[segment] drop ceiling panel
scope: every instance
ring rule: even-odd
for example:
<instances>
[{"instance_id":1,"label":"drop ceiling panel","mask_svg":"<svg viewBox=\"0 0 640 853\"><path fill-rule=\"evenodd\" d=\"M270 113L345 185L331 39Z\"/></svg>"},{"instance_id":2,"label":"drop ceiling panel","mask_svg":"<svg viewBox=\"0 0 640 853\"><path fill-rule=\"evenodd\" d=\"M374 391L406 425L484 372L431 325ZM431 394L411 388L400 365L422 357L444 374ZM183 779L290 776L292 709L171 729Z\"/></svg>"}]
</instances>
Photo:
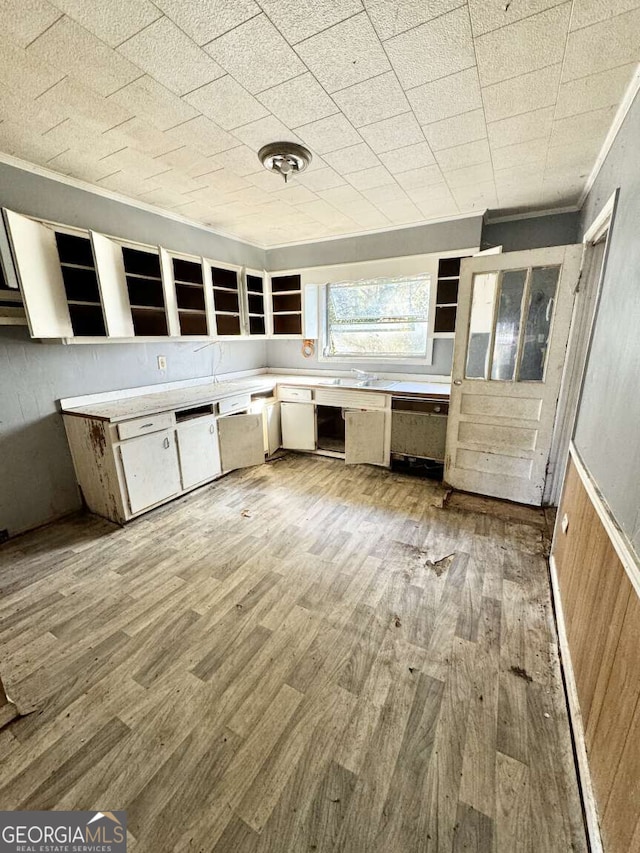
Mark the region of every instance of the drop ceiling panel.
<instances>
[{"instance_id":1,"label":"drop ceiling panel","mask_svg":"<svg viewBox=\"0 0 640 853\"><path fill-rule=\"evenodd\" d=\"M286 41L266 16L262 14L252 18L211 42L205 49L218 63L251 93L255 94L303 73L306 69L294 50Z\"/></svg>"},{"instance_id":2,"label":"drop ceiling panel","mask_svg":"<svg viewBox=\"0 0 640 853\"><path fill-rule=\"evenodd\" d=\"M0 151L228 231L262 245L337 235L417 222L499 206L512 212L536 210L542 205L576 203L640 57L640 0L404 0L109 0L0 0L4 23L0 65ZM261 145L280 140L305 143L314 157L308 169L285 186L280 176L263 171L256 154Z\"/></svg>"}]
</instances>

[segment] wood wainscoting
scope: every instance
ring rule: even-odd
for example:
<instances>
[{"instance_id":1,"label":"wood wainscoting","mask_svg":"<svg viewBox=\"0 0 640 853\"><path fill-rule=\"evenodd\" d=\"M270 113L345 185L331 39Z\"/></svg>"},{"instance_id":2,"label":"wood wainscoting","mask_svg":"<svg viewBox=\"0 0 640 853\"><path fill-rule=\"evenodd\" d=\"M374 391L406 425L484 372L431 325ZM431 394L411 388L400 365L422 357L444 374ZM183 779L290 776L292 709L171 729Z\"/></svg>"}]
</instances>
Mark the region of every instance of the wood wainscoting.
<instances>
[{"instance_id":1,"label":"wood wainscoting","mask_svg":"<svg viewBox=\"0 0 640 853\"><path fill-rule=\"evenodd\" d=\"M567 471L552 550L552 569L556 573L559 619L564 621L568 648L575 686L603 846L605 853L640 853L640 600L606 527L592 497L597 498L575 451ZM568 525L564 533L562 519L566 514Z\"/></svg>"}]
</instances>

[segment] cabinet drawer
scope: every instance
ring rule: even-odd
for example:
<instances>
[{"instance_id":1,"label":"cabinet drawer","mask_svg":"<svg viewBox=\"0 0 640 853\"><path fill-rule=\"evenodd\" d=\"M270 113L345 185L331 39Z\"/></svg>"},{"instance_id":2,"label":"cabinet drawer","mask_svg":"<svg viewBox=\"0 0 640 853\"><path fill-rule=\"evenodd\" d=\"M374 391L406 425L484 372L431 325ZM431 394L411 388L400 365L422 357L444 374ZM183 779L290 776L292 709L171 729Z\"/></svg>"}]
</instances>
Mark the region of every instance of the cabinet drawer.
<instances>
[{"instance_id":1,"label":"cabinet drawer","mask_svg":"<svg viewBox=\"0 0 640 853\"><path fill-rule=\"evenodd\" d=\"M250 394L243 394L241 395L237 395L219 401L218 410L220 414L226 414L237 411L240 411L249 407L251 402Z\"/></svg>"},{"instance_id":2,"label":"cabinet drawer","mask_svg":"<svg viewBox=\"0 0 640 853\"><path fill-rule=\"evenodd\" d=\"M125 421L117 425L119 440L124 440L138 436L171 428L174 424L174 417L173 413L163 413L143 418L138 418L134 420Z\"/></svg>"},{"instance_id":3,"label":"cabinet drawer","mask_svg":"<svg viewBox=\"0 0 640 853\"><path fill-rule=\"evenodd\" d=\"M315 399L317 404L331 406L337 406L346 408L350 407L366 409L381 409L386 407L386 395L360 391L333 389L317 389Z\"/></svg>"},{"instance_id":4,"label":"cabinet drawer","mask_svg":"<svg viewBox=\"0 0 640 853\"><path fill-rule=\"evenodd\" d=\"M312 390L308 388L304 388L281 386L278 391L279 399L282 401L298 401L311 402L313 398Z\"/></svg>"}]
</instances>

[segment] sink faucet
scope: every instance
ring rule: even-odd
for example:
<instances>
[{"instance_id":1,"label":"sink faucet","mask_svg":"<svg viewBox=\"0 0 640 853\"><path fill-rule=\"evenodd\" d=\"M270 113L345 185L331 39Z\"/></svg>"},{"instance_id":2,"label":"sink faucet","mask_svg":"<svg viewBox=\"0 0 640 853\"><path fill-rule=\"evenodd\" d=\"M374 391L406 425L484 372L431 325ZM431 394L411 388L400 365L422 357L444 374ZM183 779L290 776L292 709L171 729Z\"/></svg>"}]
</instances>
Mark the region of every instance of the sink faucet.
<instances>
[{"instance_id":1,"label":"sink faucet","mask_svg":"<svg viewBox=\"0 0 640 853\"><path fill-rule=\"evenodd\" d=\"M374 381L378 379L377 375L355 368L353 368L351 372L354 373L361 382L365 382Z\"/></svg>"}]
</instances>

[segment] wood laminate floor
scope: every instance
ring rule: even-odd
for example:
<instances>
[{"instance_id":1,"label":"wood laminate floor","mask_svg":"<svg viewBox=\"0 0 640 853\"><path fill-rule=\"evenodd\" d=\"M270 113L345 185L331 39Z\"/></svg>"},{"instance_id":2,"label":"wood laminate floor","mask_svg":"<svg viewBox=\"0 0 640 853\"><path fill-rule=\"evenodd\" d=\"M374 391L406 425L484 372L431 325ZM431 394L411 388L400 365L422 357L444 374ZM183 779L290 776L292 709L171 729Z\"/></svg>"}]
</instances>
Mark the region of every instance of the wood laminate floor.
<instances>
[{"instance_id":1,"label":"wood laminate floor","mask_svg":"<svg viewBox=\"0 0 640 853\"><path fill-rule=\"evenodd\" d=\"M22 709L36 709L0 732L0 809L127 809L130 851L214 851L218 853L411 853L424 851L497 853L564 853L586 849L553 626L544 550L545 524L541 512L456 496L443 508L443 489L426 481L327 459L290 455L280 461L231 475L121 529L94 517L75 517L11 541L0 549L0 667L9 693Z\"/></svg>"}]
</instances>

